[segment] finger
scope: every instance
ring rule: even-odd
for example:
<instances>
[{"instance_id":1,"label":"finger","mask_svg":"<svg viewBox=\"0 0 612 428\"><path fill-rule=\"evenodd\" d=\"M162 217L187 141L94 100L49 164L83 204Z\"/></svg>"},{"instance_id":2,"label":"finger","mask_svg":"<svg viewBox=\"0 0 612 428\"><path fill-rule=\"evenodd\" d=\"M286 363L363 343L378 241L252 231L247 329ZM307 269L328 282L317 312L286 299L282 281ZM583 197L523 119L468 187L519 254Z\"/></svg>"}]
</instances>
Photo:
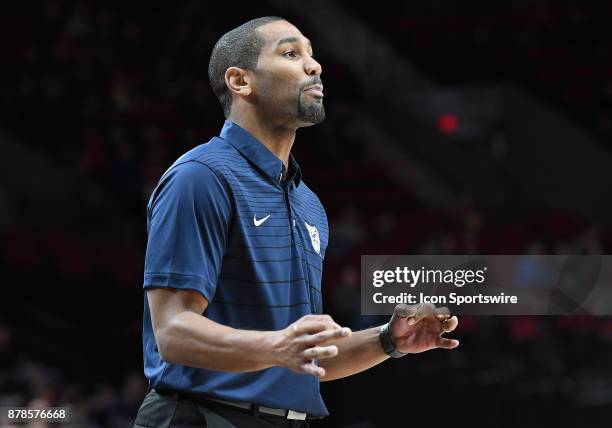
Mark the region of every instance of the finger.
<instances>
[{"instance_id":1,"label":"finger","mask_svg":"<svg viewBox=\"0 0 612 428\"><path fill-rule=\"evenodd\" d=\"M316 333L320 331L324 331L328 325L326 323L319 321L298 321L292 325L290 330L293 336L297 337L306 334L312 333Z\"/></svg>"},{"instance_id":2,"label":"finger","mask_svg":"<svg viewBox=\"0 0 612 428\"><path fill-rule=\"evenodd\" d=\"M321 347L319 346L306 349L302 351L302 355L304 358L309 360L314 359L330 358L336 356L338 353L338 349L334 344L329 346L325 346Z\"/></svg>"},{"instance_id":3,"label":"finger","mask_svg":"<svg viewBox=\"0 0 612 428\"><path fill-rule=\"evenodd\" d=\"M330 328L340 328L340 325L337 324L330 315L324 314L318 315L310 314L303 317L299 320L297 321L298 323L308 321L323 322L333 327Z\"/></svg>"},{"instance_id":4,"label":"finger","mask_svg":"<svg viewBox=\"0 0 612 428\"><path fill-rule=\"evenodd\" d=\"M347 337L349 337L352 333L351 329L346 327L341 328L333 330L328 330L312 335L308 336L304 339L303 344L307 347L311 347L315 345L319 345L327 343L331 341L336 340Z\"/></svg>"},{"instance_id":5,"label":"finger","mask_svg":"<svg viewBox=\"0 0 612 428\"><path fill-rule=\"evenodd\" d=\"M436 347L446 349L453 349L459 346L459 341L455 339L450 339L442 337L441 338L440 336L436 342Z\"/></svg>"},{"instance_id":6,"label":"finger","mask_svg":"<svg viewBox=\"0 0 612 428\"><path fill-rule=\"evenodd\" d=\"M324 376L325 376L325 369L316 365L311 361L312 362L305 363L300 366L300 368L303 372L304 373L312 375L320 378Z\"/></svg>"},{"instance_id":7,"label":"finger","mask_svg":"<svg viewBox=\"0 0 612 428\"><path fill-rule=\"evenodd\" d=\"M293 324L291 331L295 337L308 334L312 334L317 333L322 331L340 329L341 327L334 323L330 323L325 321L317 320L311 321L299 321Z\"/></svg>"},{"instance_id":8,"label":"finger","mask_svg":"<svg viewBox=\"0 0 612 428\"><path fill-rule=\"evenodd\" d=\"M441 327L443 331L443 333L447 333L451 332L455 330L458 324L458 320L456 316L447 319L441 322Z\"/></svg>"},{"instance_id":9,"label":"finger","mask_svg":"<svg viewBox=\"0 0 612 428\"><path fill-rule=\"evenodd\" d=\"M435 316L439 319L445 319L449 317L450 315L450 309L447 307L438 307L440 308L435 308Z\"/></svg>"}]
</instances>

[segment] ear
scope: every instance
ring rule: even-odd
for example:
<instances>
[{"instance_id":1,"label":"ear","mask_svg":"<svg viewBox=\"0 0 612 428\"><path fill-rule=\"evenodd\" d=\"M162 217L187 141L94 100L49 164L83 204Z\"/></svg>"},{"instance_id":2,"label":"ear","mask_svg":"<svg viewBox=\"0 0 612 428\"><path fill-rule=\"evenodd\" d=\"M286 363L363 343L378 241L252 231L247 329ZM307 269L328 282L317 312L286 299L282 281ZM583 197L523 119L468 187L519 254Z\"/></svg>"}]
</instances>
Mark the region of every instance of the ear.
<instances>
[{"instance_id":1,"label":"ear","mask_svg":"<svg viewBox=\"0 0 612 428\"><path fill-rule=\"evenodd\" d=\"M225 80L226 84L230 91L236 94L236 95L247 96L251 94L253 90L251 83L251 77L247 70L241 68L235 67L229 67L225 73Z\"/></svg>"}]
</instances>

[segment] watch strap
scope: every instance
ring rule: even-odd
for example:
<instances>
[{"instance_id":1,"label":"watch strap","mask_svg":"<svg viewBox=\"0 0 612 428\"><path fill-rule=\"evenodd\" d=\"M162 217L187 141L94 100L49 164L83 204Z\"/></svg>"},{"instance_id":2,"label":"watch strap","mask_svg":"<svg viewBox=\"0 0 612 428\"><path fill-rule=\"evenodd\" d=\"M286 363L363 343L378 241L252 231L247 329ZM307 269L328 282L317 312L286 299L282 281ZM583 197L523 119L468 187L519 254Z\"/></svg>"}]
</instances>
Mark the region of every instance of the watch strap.
<instances>
[{"instance_id":1,"label":"watch strap","mask_svg":"<svg viewBox=\"0 0 612 428\"><path fill-rule=\"evenodd\" d=\"M390 356L394 358L399 358L407 354L401 352L396 349L391 338L389 328L389 322L380 327L379 332L379 336L382 347L385 353Z\"/></svg>"}]
</instances>

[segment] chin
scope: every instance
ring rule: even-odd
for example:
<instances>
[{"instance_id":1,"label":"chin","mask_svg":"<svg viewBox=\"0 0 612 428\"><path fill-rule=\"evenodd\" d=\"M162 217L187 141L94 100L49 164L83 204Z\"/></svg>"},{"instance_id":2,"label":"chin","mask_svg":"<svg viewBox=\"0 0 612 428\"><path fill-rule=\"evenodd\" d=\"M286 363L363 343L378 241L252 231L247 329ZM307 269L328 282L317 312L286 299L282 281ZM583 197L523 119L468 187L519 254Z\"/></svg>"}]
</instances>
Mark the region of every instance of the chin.
<instances>
[{"instance_id":1,"label":"chin","mask_svg":"<svg viewBox=\"0 0 612 428\"><path fill-rule=\"evenodd\" d=\"M324 121L326 116L325 111L322 105L315 106L311 105L301 110L298 114L298 120L302 125L302 127L306 126L310 126L318 124Z\"/></svg>"},{"instance_id":2,"label":"chin","mask_svg":"<svg viewBox=\"0 0 612 428\"><path fill-rule=\"evenodd\" d=\"M325 120L325 116L315 121L313 120L302 119L298 119L298 128L311 126L316 125L321 123Z\"/></svg>"}]
</instances>

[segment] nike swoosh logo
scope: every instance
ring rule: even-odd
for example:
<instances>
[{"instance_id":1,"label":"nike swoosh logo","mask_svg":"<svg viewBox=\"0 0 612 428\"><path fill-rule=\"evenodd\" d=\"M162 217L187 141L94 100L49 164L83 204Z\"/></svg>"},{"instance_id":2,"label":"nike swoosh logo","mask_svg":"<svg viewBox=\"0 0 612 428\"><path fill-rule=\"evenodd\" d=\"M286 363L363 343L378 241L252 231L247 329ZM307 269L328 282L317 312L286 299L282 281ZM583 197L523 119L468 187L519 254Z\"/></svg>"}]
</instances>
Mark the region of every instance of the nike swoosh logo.
<instances>
[{"instance_id":1,"label":"nike swoosh logo","mask_svg":"<svg viewBox=\"0 0 612 428\"><path fill-rule=\"evenodd\" d=\"M255 226L259 226L265 222L269 217L270 219L271 214L268 214L268 215L258 220L255 215L253 218L253 221Z\"/></svg>"}]
</instances>

